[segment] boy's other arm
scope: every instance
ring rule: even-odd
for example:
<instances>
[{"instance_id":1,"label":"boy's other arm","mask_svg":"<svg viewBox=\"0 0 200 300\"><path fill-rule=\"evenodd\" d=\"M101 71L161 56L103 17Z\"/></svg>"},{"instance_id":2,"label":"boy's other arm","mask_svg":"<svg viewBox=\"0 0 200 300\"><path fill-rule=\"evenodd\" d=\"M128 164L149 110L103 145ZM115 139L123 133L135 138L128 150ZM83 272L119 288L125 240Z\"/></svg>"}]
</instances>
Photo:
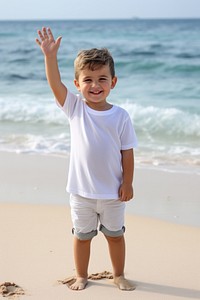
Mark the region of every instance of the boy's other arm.
<instances>
[{"instance_id":1,"label":"boy's other arm","mask_svg":"<svg viewBox=\"0 0 200 300\"><path fill-rule=\"evenodd\" d=\"M41 30L43 31L38 30L38 33L39 39L36 39L37 44L39 45L44 55L45 59L45 66L46 76L49 84L53 92L55 97L61 106L63 106L67 95L67 90L66 86L62 83L58 65L57 57L57 53L61 42L61 37L58 37L55 41L53 35L50 28L49 27L47 31L45 27Z\"/></svg>"},{"instance_id":2,"label":"boy's other arm","mask_svg":"<svg viewBox=\"0 0 200 300\"><path fill-rule=\"evenodd\" d=\"M132 182L133 184L134 166L134 153L133 149L129 149L127 150L123 150L121 151L122 159L122 166L123 174L122 183L119 189L119 196L121 201L128 201L132 199L133 197L134 196Z\"/></svg>"}]
</instances>

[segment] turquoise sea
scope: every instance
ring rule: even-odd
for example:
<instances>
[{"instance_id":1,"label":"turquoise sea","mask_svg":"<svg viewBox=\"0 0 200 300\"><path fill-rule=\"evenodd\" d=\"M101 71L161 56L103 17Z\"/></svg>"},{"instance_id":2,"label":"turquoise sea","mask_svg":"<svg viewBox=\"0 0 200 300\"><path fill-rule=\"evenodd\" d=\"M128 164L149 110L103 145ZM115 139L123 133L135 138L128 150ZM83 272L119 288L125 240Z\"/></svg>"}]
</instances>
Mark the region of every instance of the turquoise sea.
<instances>
[{"instance_id":1,"label":"turquoise sea","mask_svg":"<svg viewBox=\"0 0 200 300\"><path fill-rule=\"evenodd\" d=\"M44 67L43 56L35 41L37 30L44 26L51 27L56 38L59 34L63 37L59 54L59 64L63 81L72 91L76 92L73 82L74 77L73 62L79 50L94 47L107 47L113 55L115 61L118 84L109 97L109 101L127 109L133 122L139 141L139 146L135 153L137 166L145 166L170 170L178 169L200 174L200 20L196 19L190 20L154 20L132 19L134 20L52 21L0 21L0 151L5 151L19 153L39 153L53 155L68 155L70 146L69 126L64 115L55 104L53 96L46 82Z\"/></svg>"}]
</instances>

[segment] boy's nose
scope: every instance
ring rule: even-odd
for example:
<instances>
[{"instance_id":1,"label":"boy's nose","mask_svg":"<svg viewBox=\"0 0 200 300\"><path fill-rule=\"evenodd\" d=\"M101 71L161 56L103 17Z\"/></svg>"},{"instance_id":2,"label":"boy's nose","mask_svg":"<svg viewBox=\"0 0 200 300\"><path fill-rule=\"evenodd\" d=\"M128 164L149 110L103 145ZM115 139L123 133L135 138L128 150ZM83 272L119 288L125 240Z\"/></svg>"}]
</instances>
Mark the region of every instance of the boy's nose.
<instances>
[{"instance_id":1,"label":"boy's nose","mask_svg":"<svg viewBox=\"0 0 200 300\"><path fill-rule=\"evenodd\" d=\"M99 85L98 81L93 81L92 83L92 87L94 87L99 86Z\"/></svg>"}]
</instances>

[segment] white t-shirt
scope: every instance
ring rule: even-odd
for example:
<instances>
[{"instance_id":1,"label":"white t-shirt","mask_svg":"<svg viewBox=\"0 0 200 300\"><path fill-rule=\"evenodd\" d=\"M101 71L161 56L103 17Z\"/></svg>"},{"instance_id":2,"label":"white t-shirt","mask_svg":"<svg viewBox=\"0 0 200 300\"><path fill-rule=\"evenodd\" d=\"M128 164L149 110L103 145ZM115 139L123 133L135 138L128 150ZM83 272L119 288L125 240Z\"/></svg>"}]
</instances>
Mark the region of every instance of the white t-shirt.
<instances>
[{"instance_id":1,"label":"white t-shirt","mask_svg":"<svg viewBox=\"0 0 200 300\"><path fill-rule=\"evenodd\" d=\"M62 108L68 118L70 124L71 138L71 150L67 189L69 193L77 194L83 197L98 199L119 199L118 192L122 179L121 150L126 150L136 147L137 143L136 135L128 113L123 109L117 106L113 105L111 109L104 111L98 111L91 109L79 95L74 95L68 89L67 98Z\"/></svg>"}]
</instances>

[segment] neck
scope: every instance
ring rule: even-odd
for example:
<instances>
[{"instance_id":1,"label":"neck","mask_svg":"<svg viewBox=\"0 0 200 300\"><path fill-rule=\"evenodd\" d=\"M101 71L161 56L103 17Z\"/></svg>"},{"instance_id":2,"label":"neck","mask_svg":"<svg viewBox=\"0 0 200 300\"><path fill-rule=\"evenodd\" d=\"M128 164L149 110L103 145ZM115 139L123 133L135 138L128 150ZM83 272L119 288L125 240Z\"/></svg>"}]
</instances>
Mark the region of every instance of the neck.
<instances>
[{"instance_id":1,"label":"neck","mask_svg":"<svg viewBox=\"0 0 200 300\"><path fill-rule=\"evenodd\" d=\"M111 104L106 102L104 103L95 103L87 102L86 100L86 103L91 109L99 111L104 111L108 110L112 108L112 105Z\"/></svg>"}]
</instances>

